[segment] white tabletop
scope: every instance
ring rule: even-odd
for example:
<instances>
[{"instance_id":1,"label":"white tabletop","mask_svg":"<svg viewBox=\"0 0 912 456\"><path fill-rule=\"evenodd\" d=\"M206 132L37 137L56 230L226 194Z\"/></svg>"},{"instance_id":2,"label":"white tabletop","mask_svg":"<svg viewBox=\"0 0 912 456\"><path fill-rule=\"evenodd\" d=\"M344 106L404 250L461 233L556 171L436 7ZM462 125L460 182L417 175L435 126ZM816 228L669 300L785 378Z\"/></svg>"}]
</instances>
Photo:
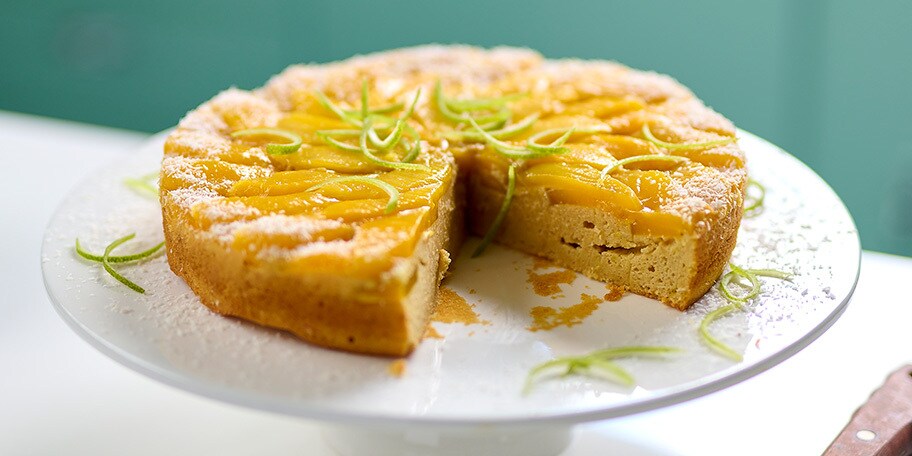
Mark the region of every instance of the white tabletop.
<instances>
[{"instance_id":1,"label":"white tabletop","mask_svg":"<svg viewBox=\"0 0 912 456\"><path fill-rule=\"evenodd\" d=\"M4 161L0 190L3 249L0 262L3 285L0 311L0 454L111 454L332 455L323 443L318 423L262 413L214 402L156 383L113 362L82 341L55 314L47 298L40 273L40 245L45 227L61 198L85 176L132 150L147 137L142 134L0 112L0 147ZM757 377L707 397L644 414L581 426L565 456L616 454L627 455L727 455L820 454L857 409L892 370L912 361L912 345L903 340L912 317L912 303L907 293L895 293L898 285L912 278L912 259L865 251L860 282L848 310L828 332L801 353Z\"/></svg>"}]
</instances>

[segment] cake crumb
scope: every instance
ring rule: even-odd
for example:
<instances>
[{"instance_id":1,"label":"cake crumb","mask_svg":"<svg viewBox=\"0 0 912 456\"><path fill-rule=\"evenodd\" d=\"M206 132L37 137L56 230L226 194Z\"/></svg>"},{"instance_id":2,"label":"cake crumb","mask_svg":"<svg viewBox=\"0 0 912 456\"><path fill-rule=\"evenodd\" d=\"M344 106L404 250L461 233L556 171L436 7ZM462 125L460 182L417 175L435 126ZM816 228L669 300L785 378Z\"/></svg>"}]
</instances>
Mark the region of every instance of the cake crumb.
<instances>
[{"instance_id":1,"label":"cake crumb","mask_svg":"<svg viewBox=\"0 0 912 456\"><path fill-rule=\"evenodd\" d=\"M443 336L429 323L427 326L426 331L423 337L425 339L443 339Z\"/></svg>"},{"instance_id":2,"label":"cake crumb","mask_svg":"<svg viewBox=\"0 0 912 456\"><path fill-rule=\"evenodd\" d=\"M529 331L550 330L560 326L564 326L571 327L580 323L594 312L604 300L597 296L585 294L580 294L581 303L557 309L551 307L541 306L532 307L530 314L533 320L532 325L527 328Z\"/></svg>"},{"instance_id":3,"label":"cake crumb","mask_svg":"<svg viewBox=\"0 0 912 456\"><path fill-rule=\"evenodd\" d=\"M406 367L406 363L404 359L397 359L388 365L387 369L389 374L394 377L400 378L404 375Z\"/></svg>"},{"instance_id":4,"label":"cake crumb","mask_svg":"<svg viewBox=\"0 0 912 456\"><path fill-rule=\"evenodd\" d=\"M625 293L625 291L623 288L615 286L611 284L606 284L606 288L608 289L608 293L604 295L604 301L617 301L621 299Z\"/></svg>"},{"instance_id":5,"label":"cake crumb","mask_svg":"<svg viewBox=\"0 0 912 456\"><path fill-rule=\"evenodd\" d=\"M473 295L477 293L476 289L473 288L469 290L469 294L472 294Z\"/></svg>"},{"instance_id":6,"label":"cake crumb","mask_svg":"<svg viewBox=\"0 0 912 456\"><path fill-rule=\"evenodd\" d=\"M561 292L560 284L571 284L576 279L577 275L574 271L568 270L564 270L539 274L533 269L527 270L528 276L527 282L532 284L534 292L540 296L551 296Z\"/></svg>"},{"instance_id":7,"label":"cake crumb","mask_svg":"<svg viewBox=\"0 0 912 456\"><path fill-rule=\"evenodd\" d=\"M453 290L447 287L442 287L438 290L436 310L431 318L434 321L444 323L461 323L465 325L475 324L490 325L490 321L481 320L475 310L474 305L470 304Z\"/></svg>"}]
</instances>

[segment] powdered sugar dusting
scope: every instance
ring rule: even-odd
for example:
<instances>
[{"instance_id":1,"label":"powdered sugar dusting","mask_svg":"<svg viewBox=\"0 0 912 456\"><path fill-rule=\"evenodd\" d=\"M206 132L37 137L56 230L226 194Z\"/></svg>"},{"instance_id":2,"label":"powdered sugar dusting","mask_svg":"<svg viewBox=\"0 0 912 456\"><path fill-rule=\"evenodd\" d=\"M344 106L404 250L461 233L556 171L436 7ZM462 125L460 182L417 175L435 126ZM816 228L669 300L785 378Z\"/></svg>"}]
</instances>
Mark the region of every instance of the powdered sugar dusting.
<instances>
[{"instance_id":1,"label":"powdered sugar dusting","mask_svg":"<svg viewBox=\"0 0 912 456\"><path fill-rule=\"evenodd\" d=\"M190 208L194 206L198 203L210 201L219 197L218 193L211 189L195 187L197 188L184 188L172 190L167 193L167 197L172 199L174 204L181 207Z\"/></svg>"}]
</instances>

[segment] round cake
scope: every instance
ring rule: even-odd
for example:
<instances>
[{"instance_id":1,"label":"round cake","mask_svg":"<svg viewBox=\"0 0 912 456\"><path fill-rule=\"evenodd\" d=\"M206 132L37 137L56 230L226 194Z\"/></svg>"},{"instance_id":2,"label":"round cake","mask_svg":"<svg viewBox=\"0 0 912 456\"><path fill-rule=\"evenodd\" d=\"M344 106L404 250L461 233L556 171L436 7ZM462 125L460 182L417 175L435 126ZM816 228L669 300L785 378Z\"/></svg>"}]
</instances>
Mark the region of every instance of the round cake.
<instances>
[{"instance_id":1,"label":"round cake","mask_svg":"<svg viewBox=\"0 0 912 456\"><path fill-rule=\"evenodd\" d=\"M255 91L227 90L188 114L166 141L160 181L160 193L169 265L212 311L288 331L313 344L362 353L405 356L420 341L434 307L438 286L467 232L484 238L475 255L493 241L543 258L624 290L651 297L683 311L718 279L734 247L741 218L747 174L732 124L671 78L604 61L547 60L534 51L512 48L483 49L463 46L425 46L356 57L332 64L292 66Z\"/></svg>"}]
</instances>

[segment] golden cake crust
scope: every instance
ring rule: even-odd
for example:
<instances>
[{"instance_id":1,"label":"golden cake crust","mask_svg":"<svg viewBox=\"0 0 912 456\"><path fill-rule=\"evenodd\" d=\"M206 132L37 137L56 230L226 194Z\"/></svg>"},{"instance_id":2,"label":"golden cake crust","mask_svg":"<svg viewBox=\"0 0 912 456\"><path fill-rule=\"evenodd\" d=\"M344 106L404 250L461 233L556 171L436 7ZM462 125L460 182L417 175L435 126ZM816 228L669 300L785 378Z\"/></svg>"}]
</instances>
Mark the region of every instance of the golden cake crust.
<instances>
[{"instance_id":1,"label":"golden cake crust","mask_svg":"<svg viewBox=\"0 0 912 456\"><path fill-rule=\"evenodd\" d=\"M741 217L746 176L744 158L736 144L674 151L688 160L686 164L656 171L634 164L609 180L632 189L626 203L640 206L619 211L617 201L593 203L572 188L555 188L547 182L564 182L550 170L572 165L588 170L636 150L669 153L636 137L645 123L660 140L686 144L734 137L734 127L669 77L635 70L608 61L546 60L531 50L508 48L486 50L462 46L425 46L358 57L332 64L292 66L256 91L227 90L187 115L166 141L161 180L161 199L169 265L213 311L289 331L307 341L324 346L365 353L403 355L411 351L423 334L440 280L463 237L463 204L470 231L481 236L488 230L504 196L508 162L482 143L449 139L445 133L454 129L435 111L432 94L437 81L454 97L488 96L516 92L530 95L514 105L514 121L532 112L541 115L539 130L599 123L612 131L610 135L574 139L572 154L522 161L514 200L497 237L497 241L684 310L716 281L733 249ZM262 184L282 172L323 168L322 162L307 159L305 150L290 158L271 156L261 147L237 142L229 134L243 129L292 125L313 108L312 92L317 89L346 106L357 106L361 82L368 79L375 97L398 101L422 90L414 118L423 140L419 161L433 169L434 185L403 202L395 215L332 215L325 200L307 202L325 209L318 213L293 201L296 194L283 195L239 192L238 182ZM371 171L341 156L335 163L351 173ZM646 196L649 185L663 190ZM408 235L379 234L398 230ZM369 228L376 219L383 229Z\"/></svg>"}]
</instances>

